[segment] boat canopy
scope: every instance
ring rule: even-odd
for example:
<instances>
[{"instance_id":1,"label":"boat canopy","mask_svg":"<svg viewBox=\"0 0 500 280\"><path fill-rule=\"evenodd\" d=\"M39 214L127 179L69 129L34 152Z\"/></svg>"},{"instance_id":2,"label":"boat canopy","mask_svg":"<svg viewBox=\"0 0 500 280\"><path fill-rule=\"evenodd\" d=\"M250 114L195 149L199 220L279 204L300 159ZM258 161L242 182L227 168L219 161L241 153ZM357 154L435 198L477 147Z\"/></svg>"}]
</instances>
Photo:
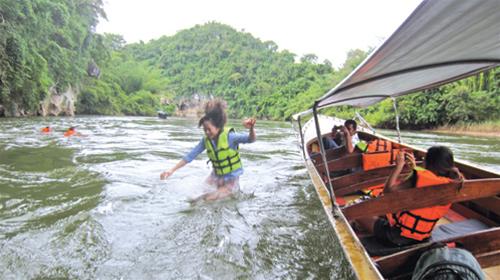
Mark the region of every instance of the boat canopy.
<instances>
[{"instance_id":1,"label":"boat canopy","mask_svg":"<svg viewBox=\"0 0 500 280\"><path fill-rule=\"evenodd\" d=\"M466 1L446 0L428 0L422 2L397 30L344 80L316 101L317 108L342 105L348 105L362 107L374 104L388 97L395 97L431 88L476 74L482 71L495 67L500 64L500 0L470 0Z\"/></svg>"}]
</instances>

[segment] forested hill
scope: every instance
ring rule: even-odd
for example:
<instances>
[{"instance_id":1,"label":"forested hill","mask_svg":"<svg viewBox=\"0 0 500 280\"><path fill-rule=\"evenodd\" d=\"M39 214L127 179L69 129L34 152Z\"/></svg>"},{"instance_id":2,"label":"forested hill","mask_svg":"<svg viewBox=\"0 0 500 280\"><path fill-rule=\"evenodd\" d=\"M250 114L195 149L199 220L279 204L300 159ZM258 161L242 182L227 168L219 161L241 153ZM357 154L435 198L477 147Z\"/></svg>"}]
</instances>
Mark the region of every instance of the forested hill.
<instances>
[{"instance_id":1,"label":"forested hill","mask_svg":"<svg viewBox=\"0 0 500 280\"><path fill-rule=\"evenodd\" d=\"M315 89L318 96L333 85L331 62L317 63L315 55L305 55L296 64L296 55L287 51L278 51L278 46L272 41L263 42L248 33L239 32L229 26L212 22L184 30L170 37L163 37L146 44L142 43L127 45L121 51L136 61L146 61L153 67L161 70L167 95L177 100L184 98L201 97L220 97L227 101L232 117L253 116L282 119L291 114L290 102L300 94ZM310 105L312 99L304 105Z\"/></svg>"},{"instance_id":2,"label":"forested hill","mask_svg":"<svg viewBox=\"0 0 500 280\"><path fill-rule=\"evenodd\" d=\"M0 115L6 114L17 115L17 113L30 115L39 113L42 101L49 98L50 93L60 93L68 89L70 85L76 86L81 84L88 64L96 54L94 45L99 39L93 32L100 18L106 17L102 7L102 0L79 0L75 1L59 0L0 0Z\"/></svg>"},{"instance_id":3,"label":"forested hill","mask_svg":"<svg viewBox=\"0 0 500 280\"><path fill-rule=\"evenodd\" d=\"M80 97L80 112L104 114L153 114L159 97L171 103L169 108L203 98L220 97L228 102L230 116L234 118L249 116L279 120L287 119L293 114L309 108L314 100L322 95L345 77L367 56L367 52L356 50L350 51L344 64L338 69L332 68L330 61L319 62L314 54L299 57L288 51L282 50L272 41L263 42L248 33L238 31L227 25L212 22L181 31L174 35L143 43L124 45L119 36L108 35L105 40L113 51L110 59L102 62L103 77L99 80L90 80L98 86L87 86ZM432 94L419 93L399 98L400 123L403 128L426 128L461 122L474 122L500 119L500 97L498 93L500 78L500 67L486 73L432 90ZM394 127L394 112L391 101L386 101L360 111L367 120L377 126ZM340 107L326 112L345 118L353 117L354 108Z\"/></svg>"},{"instance_id":4,"label":"forested hill","mask_svg":"<svg viewBox=\"0 0 500 280\"><path fill-rule=\"evenodd\" d=\"M102 0L32 0L28 1L2 0L0 4L0 116L82 114L119 115L155 115L157 110L172 112L207 98L220 97L227 101L231 118L239 118L245 116L281 120L289 118L292 114L309 108L314 100L338 83L367 56L367 51L350 50L342 67L334 69L329 61L319 61L313 53L299 57L288 51L282 50L272 41L262 41L245 32L217 22L203 24L145 43L126 44L119 34L95 34L95 25L106 15L102 9ZM434 90L432 94L416 94L399 99L402 128L424 128L459 122L473 122L500 119L499 68ZM392 105L387 101L361 111L369 122L381 126L391 126L394 119ZM352 118L353 108L340 108L326 112Z\"/></svg>"}]
</instances>

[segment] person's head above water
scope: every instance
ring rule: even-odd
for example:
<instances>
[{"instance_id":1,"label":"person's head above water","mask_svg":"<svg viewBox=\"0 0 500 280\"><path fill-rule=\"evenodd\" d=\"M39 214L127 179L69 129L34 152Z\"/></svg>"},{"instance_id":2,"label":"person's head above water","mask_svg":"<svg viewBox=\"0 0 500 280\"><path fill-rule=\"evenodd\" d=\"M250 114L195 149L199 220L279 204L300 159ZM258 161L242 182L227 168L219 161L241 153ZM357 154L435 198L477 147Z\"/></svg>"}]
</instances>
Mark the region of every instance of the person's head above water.
<instances>
[{"instance_id":1,"label":"person's head above water","mask_svg":"<svg viewBox=\"0 0 500 280\"><path fill-rule=\"evenodd\" d=\"M439 176L448 177L454 179L458 178L458 171L454 165L454 159L452 151L448 148L444 146L433 146L428 149L425 158L425 168L431 171Z\"/></svg>"},{"instance_id":2,"label":"person's head above water","mask_svg":"<svg viewBox=\"0 0 500 280\"><path fill-rule=\"evenodd\" d=\"M210 100L205 105L205 114L199 121L199 127L203 126L203 129L207 137L211 139L216 139L220 132L222 131L227 120L227 117L225 111L226 105L224 101L220 100Z\"/></svg>"}]
</instances>

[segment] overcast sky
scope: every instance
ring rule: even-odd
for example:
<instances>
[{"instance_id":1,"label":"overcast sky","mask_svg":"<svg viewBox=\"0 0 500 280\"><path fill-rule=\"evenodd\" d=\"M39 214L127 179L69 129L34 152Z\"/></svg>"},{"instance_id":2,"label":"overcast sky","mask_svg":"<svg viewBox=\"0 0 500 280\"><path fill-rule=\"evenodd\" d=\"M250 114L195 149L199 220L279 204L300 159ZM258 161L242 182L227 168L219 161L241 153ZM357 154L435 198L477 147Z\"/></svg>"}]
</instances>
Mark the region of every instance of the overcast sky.
<instances>
[{"instance_id":1,"label":"overcast sky","mask_svg":"<svg viewBox=\"0 0 500 280\"><path fill-rule=\"evenodd\" d=\"M263 41L272 40L279 46L280 50L286 49L300 56L304 54L313 53L319 57L319 63L328 58L335 66L340 66L344 61L348 50L358 48L366 50L369 46L376 47L394 31L417 6L421 0L292 0L255 0L249 1L227 0L104 0L108 21L102 19L97 28L98 33L114 33L123 35L128 44L142 40L146 42L164 35L170 36L181 30L211 21L227 24L238 30L244 30Z\"/></svg>"}]
</instances>

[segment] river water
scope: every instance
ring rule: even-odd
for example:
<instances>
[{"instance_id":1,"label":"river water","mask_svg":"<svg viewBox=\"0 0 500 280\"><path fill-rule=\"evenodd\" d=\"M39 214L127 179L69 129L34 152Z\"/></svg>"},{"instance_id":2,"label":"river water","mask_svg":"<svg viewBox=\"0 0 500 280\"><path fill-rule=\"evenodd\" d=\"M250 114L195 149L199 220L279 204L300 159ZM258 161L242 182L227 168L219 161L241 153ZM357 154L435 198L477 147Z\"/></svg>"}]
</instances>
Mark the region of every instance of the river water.
<instances>
[{"instance_id":1,"label":"river water","mask_svg":"<svg viewBox=\"0 0 500 280\"><path fill-rule=\"evenodd\" d=\"M77 117L73 118L46 118L0 119L0 269L3 279L42 279L53 278L88 279L351 279L352 275L305 170L294 132L289 123L259 121L257 125L258 142L240 146L245 173L240 180L241 192L234 198L216 202L191 205L186 201L213 189L203 181L211 171L203 154L165 181L159 180L159 174L173 165L198 142L202 135L196 120L175 118L164 120L142 117ZM404 141L421 147L439 143L452 146L457 158L484 165L488 169L500 172L500 141L495 138L436 135L404 132ZM84 136L67 139L61 136L68 126L75 126ZM56 130L47 136L38 131L48 124ZM238 122L232 122L237 131L244 131Z\"/></svg>"}]
</instances>

